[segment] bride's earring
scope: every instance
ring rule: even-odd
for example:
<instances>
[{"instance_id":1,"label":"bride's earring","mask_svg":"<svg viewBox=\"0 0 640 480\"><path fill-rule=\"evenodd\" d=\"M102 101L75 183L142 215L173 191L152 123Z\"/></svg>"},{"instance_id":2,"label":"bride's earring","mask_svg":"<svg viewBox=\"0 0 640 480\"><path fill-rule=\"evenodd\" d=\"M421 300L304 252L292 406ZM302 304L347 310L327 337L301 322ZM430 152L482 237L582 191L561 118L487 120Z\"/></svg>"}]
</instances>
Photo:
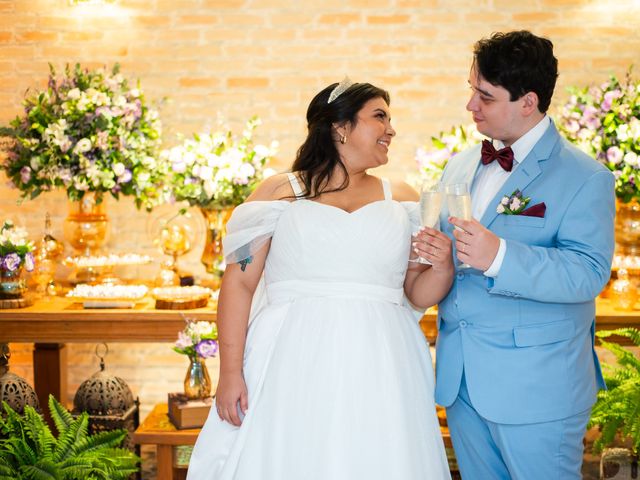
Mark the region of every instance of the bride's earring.
<instances>
[{"instance_id":1,"label":"bride's earring","mask_svg":"<svg viewBox=\"0 0 640 480\"><path fill-rule=\"evenodd\" d=\"M346 134L344 134L340 136L340 143L342 144L346 144L347 142L347 138Z\"/></svg>"}]
</instances>

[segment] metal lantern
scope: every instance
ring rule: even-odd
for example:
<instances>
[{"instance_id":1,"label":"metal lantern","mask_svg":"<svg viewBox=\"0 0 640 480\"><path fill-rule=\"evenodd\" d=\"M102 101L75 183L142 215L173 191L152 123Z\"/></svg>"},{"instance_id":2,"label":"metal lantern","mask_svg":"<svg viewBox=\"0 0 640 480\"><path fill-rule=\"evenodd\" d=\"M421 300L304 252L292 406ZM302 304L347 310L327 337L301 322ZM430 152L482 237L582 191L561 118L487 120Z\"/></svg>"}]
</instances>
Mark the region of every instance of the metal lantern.
<instances>
[{"instance_id":1,"label":"metal lantern","mask_svg":"<svg viewBox=\"0 0 640 480\"><path fill-rule=\"evenodd\" d=\"M2 401L6 401L12 409L22 416L26 405L33 407L36 411L41 412L38 399L34 390L23 378L9 371L9 363L10 353L8 344L1 343L0 346L0 406Z\"/></svg>"},{"instance_id":2,"label":"metal lantern","mask_svg":"<svg viewBox=\"0 0 640 480\"><path fill-rule=\"evenodd\" d=\"M75 394L73 413L75 417L85 410L89 415L89 430L91 434L118 429L124 429L128 431L128 435L123 446L139 454L139 446L133 446L132 436L139 424L139 399L134 399L130 389L125 381L121 378L110 374L105 371L104 357L108 352L108 345L104 344L105 351L103 355L98 354L99 344L96 348L96 354L100 359L100 370L82 383Z\"/></svg>"}]
</instances>

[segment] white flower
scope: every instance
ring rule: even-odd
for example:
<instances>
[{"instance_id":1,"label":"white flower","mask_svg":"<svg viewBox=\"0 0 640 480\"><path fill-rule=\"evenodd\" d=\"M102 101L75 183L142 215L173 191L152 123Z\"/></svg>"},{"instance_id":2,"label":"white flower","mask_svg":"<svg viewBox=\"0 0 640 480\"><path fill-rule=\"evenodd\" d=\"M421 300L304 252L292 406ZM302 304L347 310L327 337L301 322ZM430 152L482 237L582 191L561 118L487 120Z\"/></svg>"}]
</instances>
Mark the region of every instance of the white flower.
<instances>
[{"instance_id":1,"label":"white flower","mask_svg":"<svg viewBox=\"0 0 640 480\"><path fill-rule=\"evenodd\" d=\"M118 177L122 175L124 173L125 169L125 165L119 162L113 165L113 170L114 174Z\"/></svg>"},{"instance_id":2,"label":"white flower","mask_svg":"<svg viewBox=\"0 0 640 480\"><path fill-rule=\"evenodd\" d=\"M202 165L200 167L198 175L200 179L204 180L205 182L213 179L214 172L213 168L207 165Z\"/></svg>"},{"instance_id":3,"label":"white flower","mask_svg":"<svg viewBox=\"0 0 640 480\"><path fill-rule=\"evenodd\" d=\"M629 164L628 165L636 167L639 163L639 159L638 155L634 152L629 152L625 154L623 159L625 163Z\"/></svg>"},{"instance_id":4,"label":"white flower","mask_svg":"<svg viewBox=\"0 0 640 480\"><path fill-rule=\"evenodd\" d=\"M68 91L67 96L68 99L72 100L76 100L80 98L80 92L79 88L76 87Z\"/></svg>"},{"instance_id":5,"label":"white flower","mask_svg":"<svg viewBox=\"0 0 640 480\"><path fill-rule=\"evenodd\" d=\"M504 196L501 200L501 204L505 206L509 204L509 198L508 196Z\"/></svg>"},{"instance_id":6,"label":"white flower","mask_svg":"<svg viewBox=\"0 0 640 480\"><path fill-rule=\"evenodd\" d=\"M629 126L626 124L622 124L617 127L616 132L617 138L620 142L624 142L628 140L629 138Z\"/></svg>"},{"instance_id":7,"label":"white flower","mask_svg":"<svg viewBox=\"0 0 640 480\"><path fill-rule=\"evenodd\" d=\"M520 207L521 204L520 200L516 197L514 197L511 201L511 203L509 207L511 211L517 211Z\"/></svg>"},{"instance_id":8,"label":"white flower","mask_svg":"<svg viewBox=\"0 0 640 480\"><path fill-rule=\"evenodd\" d=\"M91 140L87 138L81 138L77 143L73 150L75 154L88 152L92 147Z\"/></svg>"},{"instance_id":9,"label":"white flower","mask_svg":"<svg viewBox=\"0 0 640 480\"><path fill-rule=\"evenodd\" d=\"M496 211L499 214L504 213L505 209L504 205L501 203L497 206Z\"/></svg>"}]
</instances>

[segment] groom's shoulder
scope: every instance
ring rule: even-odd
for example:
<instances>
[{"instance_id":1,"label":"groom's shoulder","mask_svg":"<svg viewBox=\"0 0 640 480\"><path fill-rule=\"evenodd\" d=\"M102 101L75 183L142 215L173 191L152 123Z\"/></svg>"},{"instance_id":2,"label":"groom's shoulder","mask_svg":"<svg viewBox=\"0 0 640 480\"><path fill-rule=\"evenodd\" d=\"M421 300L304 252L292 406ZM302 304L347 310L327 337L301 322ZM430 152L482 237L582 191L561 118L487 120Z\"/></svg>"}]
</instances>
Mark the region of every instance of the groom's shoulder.
<instances>
[{"instance_id":1,"label":"groom's shoulder","mask_svg":"<svg viewBox=\"0 0 640 480\"><path fill-rule=\"evenodd\" d=\"M447 163L447 168L451 170L454 169L467 168L470 162L475 162L479 161L480 157L480 150L482 144L478 143L467 148L459 152L452 155L449 159Z\"/></svg>"},{"instance_id":2,"label":"groom's shoulder","mask_svg":"<svg viewBox=\"0 0 640 480\"><path fill-rule=\"evenodd\" d=\"M561 164L575 175L579 172L588 176L598 173L604 173L612 175L611 171L605 166L570 142L565 138L561 136L558 143L558 147L556 155L560 160Z\"/></svg>"}]
</instances>

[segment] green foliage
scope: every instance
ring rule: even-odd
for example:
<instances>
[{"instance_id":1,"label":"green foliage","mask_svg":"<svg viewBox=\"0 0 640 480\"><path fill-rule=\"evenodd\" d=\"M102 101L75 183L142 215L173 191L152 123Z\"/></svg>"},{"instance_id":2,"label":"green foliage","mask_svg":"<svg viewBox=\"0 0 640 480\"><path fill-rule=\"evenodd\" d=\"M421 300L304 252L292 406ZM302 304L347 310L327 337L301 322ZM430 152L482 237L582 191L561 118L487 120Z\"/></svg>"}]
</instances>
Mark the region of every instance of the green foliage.
<instances>
[{"instance_id":1,"label":"green foliage","mask_svg":"<svg viewBox=\"0 0 640 480\"><path fill-rule=\"evenodd\" d=\"M597 401L593 408L589 426L599 426L602 434L594 444L594 450L599 451L606 446L611 444L618 433L626 439L630 439L633 451L637 454L640 450L640 360L629 350L618 344L601 340L601 346L610 351L616 356L618 366L603 364L605 380L608 389L603 391L599 392ZM600 339L616 335L622 336L631 340L636 346L640 346L640 330L632 328L621 328L616 330L595 332Z\"/></svg>"},{"instance_id":2,"label":"green foliage","mask_svg":"<svg viewBox=\"0 0 640 480\"><path fill-rule=\"evenodd\" d=\"M23 417L16 413L7 403L3 402L4 416L0 414L0 480L73 480L98 479L110 480L125 479L138 471L139 458L128 450L119 447L126 436L127 432L121 429L88 435L88 415L85 411L75 419L54 397L49 396L49 409L59 434L56 438L42 418L32 407L26 406Z\"/></svg>"}]
</instances>

